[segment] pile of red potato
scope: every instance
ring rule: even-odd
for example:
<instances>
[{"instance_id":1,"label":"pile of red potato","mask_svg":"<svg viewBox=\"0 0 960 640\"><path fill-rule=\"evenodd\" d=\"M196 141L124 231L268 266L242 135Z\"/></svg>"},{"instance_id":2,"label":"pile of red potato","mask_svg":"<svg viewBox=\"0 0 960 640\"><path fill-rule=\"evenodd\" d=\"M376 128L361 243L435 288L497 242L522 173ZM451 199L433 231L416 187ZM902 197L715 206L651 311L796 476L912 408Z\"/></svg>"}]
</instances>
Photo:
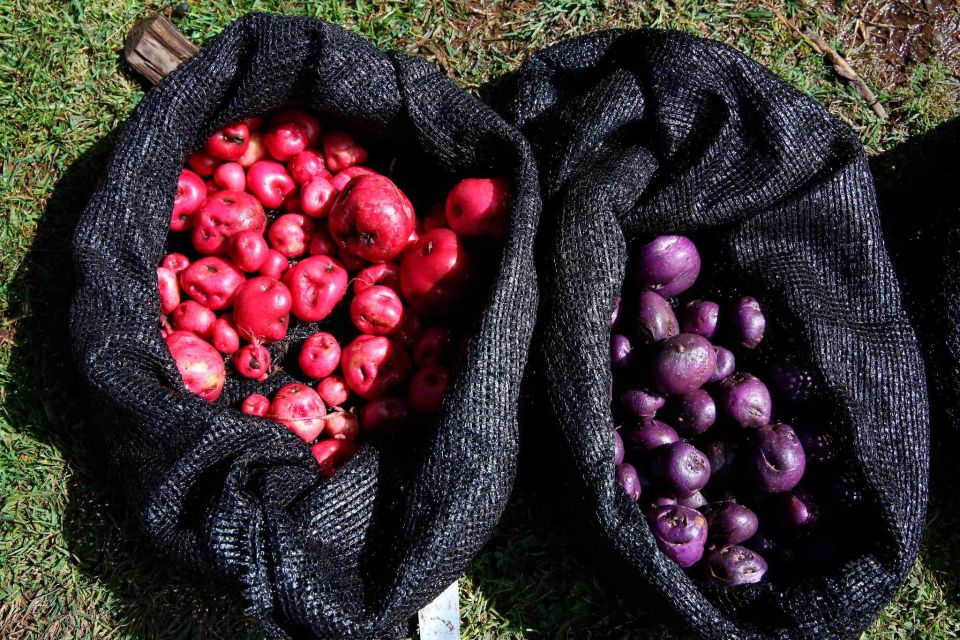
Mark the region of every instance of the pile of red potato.
<instances>
[{"instance_id":1,"label":"pile of red potato","mask_svg":"<svg viewBox=\"0 0 960 640\"><path fill-rule=\"evenodd\" d=\"M231 124L211 135L204 148L189 157L180 177L170 223L170 243L184 248L167 255L157 270L161 302L161 330L186 387L211 403L222 393L229 365L238 375L264 382L274 371L266 345L286 338L293 322L316 323L327 320L339 309L349 309L350 330L312 333L300 344L297 378L311 381L282 386L271 399L256 393L243 400L242 411L281 423L308 442L324 476L331 475L356 452L359 439L399 434L414 416L431 417L439 411L450 381L450 368L457 349L457 311L470 290L477 253L497 246L507 231L511 200L508 181L501 177L466 178L454 186L444 199L418 215L407 196L390 178L367 167L368 152L348 131L323 127L316 114L293 108Z\"/></svg>"}]
</instances>

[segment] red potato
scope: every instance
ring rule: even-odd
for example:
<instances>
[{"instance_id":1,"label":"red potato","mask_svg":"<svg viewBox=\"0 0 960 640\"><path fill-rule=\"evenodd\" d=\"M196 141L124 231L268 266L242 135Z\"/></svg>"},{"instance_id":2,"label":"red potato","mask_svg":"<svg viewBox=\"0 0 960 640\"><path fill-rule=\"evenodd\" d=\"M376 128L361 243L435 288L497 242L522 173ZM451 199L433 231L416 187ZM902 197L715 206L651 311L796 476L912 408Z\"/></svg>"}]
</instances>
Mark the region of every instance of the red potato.
<instances>
[{"instance_id":1,"label":"red potato","mask_svg":"<svg viewBox=\"0 0 960 640\"><path fill-rule=\"evenodd\" d=\"M336 192L342 191L353 178L363 175L378 175L376 172L366 167L358 166L353 166L337 173L330 180L330 182Z\"/></svg>"},{"instance_id":2,"label":"red potato","mask_svg":"<svg viewBox=\"0 0 960 640\"><path fill-rule=\"evenodd\" d=\"M344 348L341 357L341 368L344 379L350 389L360 397L366 399L372 399L383 395L392 389L400 385L407 379L410 369L409 359L404 350L387 337L381 336L360 335Z\"/></svg>"},{"instance_id":3,"label":"red potato","mask_svg":"<svg viewBox=\"0 0 960 640\"><path fill-rule=\"evenodd\" d=\"M283 281L290 291L293 300L292 313L299 319L309 322L316 322L325 319L345 295L349 275L342 265L328 256L310 256L300 261L283 275Z\"/></svg>"},{"instance_id":4,"label":"red potato","mask_svg":"<svg viewBox=\"0 0 960 640\"><path fill-rule=\"evenodd\" d=\"M250 131L244 123L232 123L211 135L206 144L206 150L209 155L217 159L227 161L236 161L243 155L249 145Z\"/></svg>"},{"instance_id":5,"label":"red potato","mask_svg":"<svg viewBox=\"0 0 960 640\"><path fill-rule=\"evenodd\" d=\"M289 315L292 303L291 293L283 283L273 278L262 276L248 280L240 287L235 296L233 314L235 327L240 337L248 341L271 342L283 339L286 335L289 324Z\"/></svg>"},{"instance_id":6,"label":"red potato","mask_svg":"<svg viewBox=\"0 0 960 640\"><path fill-rule=\"evenodd\" d=\"M230 320L226 318L219 318L213 324L211 328L211 341L214 347L223 354L228 355L235 353L240 349L240 338L238 333Z\"/></svg>"},{"instance_id":7,"label":"red potato","mask_svg":"<svg viewBox=\"0 0 960 640\"><path fill-rule=\"evenodd\" d=\"M444 367L437 365L427 365L414 373L410 381L407 399L409 407L418 412L427 415L433 415L439 412L448 389L450 381L449 371Z\"/></svg>"},{"instance_id":8,"label":"red potato","mask_svg":"<svg viewBox=\"0 0 960 640\"><path fill-rule=\"evenodd\" d=\"M285 386L278 390L271 403L269 415L272 419L284 425L307 442L312 442L324 431L325 423L326 407L318 394L311 387L298 383L293 383Z\"/></svg>"},{"instance_id":9,"label":"red potato","mask_svg":"<svg viewBox=\"0 0 960 640\"><path fill-rule=\"evenodd\" d=\"M196 173L188 169L183 169L178 180L178 185L169 227L170 231L175 232L184 231L190 228L193 216L202 205L207 196L207 188L202 178Z\"/></svg>"},{"instance_id":10,"label":"red potato","mask_svg":"<svg viewBox=\"0 0 960 640\"><path fill-rule=\"evenodd\" d=\"M192 300L187 300L178 305L172 312L172 323L175 330L180 331L188 331L207 341L210 339L212 328L217 319L213 311L202 305Z\"/></svg>"},{"instance_id":11,"label":"red potato","mask_svg":"<svg viewBox=\"0 0 960 640\"><path fill-rule=\"evenodd\" d=\"M401 259L406 252L416 245L420 237L420 235L415 228L408 238L403 250L399 256Z\"/></svg>"},{"instance_id":12,"label":"red potato","mask_svg":"<svg viewBox=\"0 0 960 640\"><path fill-rule=\"evenodd\" d=\"M371 265L361 270L355 277L353 284L353 289L355 294L360 294L365 290L376 285L387 287L399 292L399 267L396 263L390 262L385 262Z\"/></svg>"},{"instance_id":13,"label":"red potato","mask_svg":"<svg viewBox=\"0 0 960 640\"><path fill-rule=\"evenodd\" d=\"M160 297L160 306L162 315L166 315L172 312L180 303L180 288L177 279L177 275L170 269L163 267L157 267L158 286Z\"/></svg>"},{"instance_id":14,"label":"red potato","mask_svg":"<svg viewBox=\"0 0 960 640\"><path fill-rule=\"evenodd\" d=\"M373 439L382 439L396 434L405 428L409 421L409 409L406 403L402 398L395 396L385 396L370 401L363 408L361 414L361 424L364 434Z\"/></svg>"},{"instance_id":15,"label":"red potato","mask_svg":"<svg viewBox=\"0 0 960 640\"><path fill-rule=\"evenodd\" d=\"M367 159L368 155L366 150L349 133L342 131L329 131L323 135L323 146L326 165L331 172L339 172L355 165L363 164Z\"/></svg>"},{"instance_id":16,"label":"red potato","mask_svg":"<svg viewBox=\"0 0 960 640\"><path fill-rule=\"evenodd\" d=\"M334 255L337 250L336 246L326 229L322 227L315 227L313 235L311 237L308 252L311 256L316 255Z\"/></svg>"},{"instance_id":17,"label":"red potato","mask_svg":"<svg viewBox=\"0 0 960 640\"><path fill-rule=\"evenodd\" d=\"M257 133L251 133L249 144L245 152L236 162L240 164L245 170L255 163L266 158L267 153L261 136Z\"/></svg>"},{"instance_id":18,"label":"red potato","mask_svg":"<svg viewBox=\"0 0 960 640\"><path fill-rule=\"evenodd\" d=\"M175 331L167 336L165 340L186 388L209 402L216 400L220 395L224 387L226 372L222 356L211 345L189 332Z\"/></svg>"},{"instance_id":19,"label":"red potato","mask_svg":"<svg viewBox=\"0 0 960 640\"><path fill-rule=\"evenodd\" d=\"M422 223L422 228L424 232L437 228L447 227L445 205L441 203L437 203L430 208L424 217Z\"/></svg>"},{"instance_id":20,"label":"red potato","mask_svg":"<svg viewBox=\"0 0 960 640\"><path fill-rule=\"evenodd\" d=\"M360 427L358 418L355 414L341 409L337 409L326 415L325 433L331 438L338 440L356 440L360 434Z\"/></svg>"},{"instance_id":21,"label":"red potato","mask_svg":"<svg viewBox=\"0 0 960 640\"><path fill-rule=\"evenodd\" d=\"M396 258L403 250L415 226L414 210L409 200L390 179L379 175L362 175L352 180L337 197L329 213L330 232L334 240L341 249L370 262L385 262Z\"/></svg>"},{"instance_id":22,"label":"red potato","mask_svg":"<svg viewBox=\"0 0 960 640\"><path fill-rule=\"evenodd\" d=\"M320 143L322 131L321 124L315 116L303 110L295 109L284 109L274 114L270 119L271 126L285 122L293 122L298 124L304 128L307 133L308 139L308 146L316 146Z\"/></svg>"},{"instance_id":23,"label":"red potato","mask_svg":"<svg viewBox=\"0 0 960 640\"><path fill-rule=\"evenodd\" d=\"M325 378L333 373L339 365L341 353L341 347L335 336L326 332L317 332L308 337L301 347L298 360L301 370L309 377L315 379Z\"/></svg>"},{"instance_id":24,"label":"red potato","mask_svg":"<svg viewBox=\"0 0 960 640\"><path fill-rule=\"evenodd\" d=\"M285 256L291 258L298 258L306 253L310 239L314 231L314 224L312 220L299 213L288 213L278 217L269 228L267 236L271 247Z\"/></svg>"},{"instance_id":25,"label":"red potato","mask_svg":"<svg viewBox=\"0 0 960 640\"><path fill-rule=\"evenodd\" d=\"M329 439L317 443L311 447L311 452L319 466L319 472L321 476L327 478L331 477L357 453L359 449L355 442L349 440Z\"/></svg>"},{"instance_id":26,"label":"red potato","mask_svg":"<svg viewBox=\"0 0 960 640\"><path fill-rule=\"evenodd\" d=\"M287 257L275 250L269 249L265 258L258 270L261 275L280 280L289 267L289 261Z\"/></svg>"},{"instance_id":27,"label":"red potato","mask_svg":"<svg viewBox=\"0 0 960 640\"><path fill-rule=\"evenodd\" d=\"M336 196L337 191L329 179L319 175L303 186L300 201L303 212L313 218L322 218L327 216Z\"/></svg>"},{"instance_id":28,"label":"red potato","mask_svg":"<svg viewBox=\"0 0 960 640\"><path fill-rule=\"evenodd\" d=\"M170 269L173 273L178 274L184 270L190 265L190 261L188 257L179 253L169 253L162 261L161 266L165 268Z\"/></svg>"},{"instance_id":29,"label":"red potato","mask_svg":"<svg viewBox=\"0 0 960 640\"><path fill-rule=\"evenodd\" d=\"M263 133L263 141L269 155L278 161L283 162L289 160L305 150L308 144L308 134L305 128L296 122L286 121L271 126Z\"/></svg>"},{"instance_id":30,"label":"red potato","mask_svg":"<svg viewBox=\"0 0 960 640\"><path fill-rule=\"evenodd\" d=\"M221 310L227 308L232 303L235 292L243 284L245 279L242 273L227 261L217 257L208 256L195 261L180 274L180 282L183 289L191 298L211 310Z\"/></svg>"},{"instance_id":31,"label":"red potato","mask_svg":"<svg viewBox=\"0 0 960 640\"><path fill-rule=\"evenodd\" d=\"M237 162L225 162L216 168L213 178L214 182L219 188L218 190L233 191L244 191L246 187L246 177L244 167Z\"/></svg>"},{"instance_id":32,"label":"red potato","mask_svg":"<svg viewBox=\"0 0 960 640\"><path fill-rule=\"evenodd\" d=\"M445 210L447 223L452 230L463 237L483 237L500 238L505 235L509 222L511 199L509 181L503 177L493 178L469 178L461 181L448 194Z\"/></svg>"},{"instance_id":33,"label":"red potato","mask_svg":"<svg viewBox=\"0 0 960 640\"><path fill-rule=\"evenodd\" d=\"M288 163L288 168L291 174L297 183L301 185L305 185L317 177L328 179L333 176L326 168L323 156L310 149L306 149L295 156Z\"/></svg>"},{"instance_id":34,"label":"red potato","mask_svg":"<svg viewBox=\"0 0 960 640\"><path fill-rule=\"evenodd\" d=\"M444 313L451 311L464 295L470 274L469 256L458 236L450 229L438 228L425 233L411 250L407 251L400 265L400 286L403 296L416 311L426 314Z\"/></svg>"},{"instance_id":35,"label":"red potato","mask_svg":"<svg viewBox=\"0 0 960 640\"><path fill-rule=\"evenodd\" d=\"M269 209L279 209L284 203L287 198L294 195L298 186L283 164L270 160L260 160L252 165L247 171L247 188L263 206Z\"/></svg>"},{"instance_id":36,"label":"red potato","mask_svg":"<svg viewBox=\"0 0 960 640\"><path fill-rule=\"evenodd\" d=\"M449 328L437 326L424 330L413 348L413 360L417 367L432 365L449 364L453 359L455 352L455 345L453 332Z\"/></svg>"},{"instance_id":37,"label":"red potato","mask_svg":"<svg viewBox=\"0 0 960 640\"><path fill-rule=\"evenodd\" d=\"M389 335L395 333L401 326L405 319L404 307L397 292L385 286L375 285L357 293L351 303L350 312L351 319L358 330L362 333L373 335Z\"/></svg>"},{"instance_id":38,"label":"red potato","mask_svg":"<svg viewBox=\"0 0 960 640\"><path fill-rule=\"evenodd\" d=\"M404 308L404 319L402 323L395 332L391 334L391 338L406 349L412 348L419 338L422 332L422 322L419 317L409 309Z\"/></svg>"},{"instance_id":39,"label":"red potato","mask_svg":"<svg viewBox=\"0 0 960 640\"><path fill-rule=\"evenodd\" d=\"M263 207L251 194L239 191L222 191L208 197L195 216L192 237L194 247L201 253L207 255L221 255L226 253L228 239L233 235L242 231L251 230L263 233L266 229L267 220Z\"/></svg>"},{"instance_id":40,"label":"red potato","mask_svg":"<svg viewBox=\"0 0 960 640\"><path fill-rule=\"evenodd\" d=\"M240 409L247 414L261 417L266 416L269 411L270 405L270 399L261 394L255 393L246 397L243 401Z\"/></svg>"},{"instance_id":41,"label":"red potato","mask_svg":"<svg viewBox=\"0 0 960 640\"><path fill-rule=\"evenodd\" d=\"M252 343L244 346L237 351L232 360L233 365L236 371L242 376L262 382L268 378L271 361L271 356L268 350L262 345Z\"/></svg>"},{"instance_id":42,"label":"red potato","mask_svg":"<svg viewBox=\"0 0 960 640\"><path fill-rule=\"evenodd\" d=\"M338 406L344 404L349 398L349 391L342 377L337 375L330 375L319 382L317 386L318 393L328 406Z\"/></svg>"},{"instance_id":43,"label":"red potato","mask_svg":"<svg viewBox=\"0 0 960 640\"><path fill-rule=\"evenodd\" d=\"M258 271L266 260L270 249L264 236L259 231L247 230L232 235L229 239L227 247L227 254L237 268L244 272L249 273Z\"/></svg>"},{"instance_id":44,"label":"red potato","mask_svg":"<svg viewBox=\"0 0 960 640\"><path fill-rule=\"evenodd\" d=\"M339 260L349 272L357 272L369 266L368 262L360 258L341 248L338 248L337 252L337 256Z\"/></svg>"},{"instance_id":45,"label":"red potato","mask_svg":"<svg viewBox=\"0 0 960 640\"><path fill-rule=\"evenodd\" d=\"M206 178L213 175L217 166L220 164L220 161L212 156L204 150L199 150L187 157L187 165L197 174L201 177Z\"/></svg>"}]
</instances>

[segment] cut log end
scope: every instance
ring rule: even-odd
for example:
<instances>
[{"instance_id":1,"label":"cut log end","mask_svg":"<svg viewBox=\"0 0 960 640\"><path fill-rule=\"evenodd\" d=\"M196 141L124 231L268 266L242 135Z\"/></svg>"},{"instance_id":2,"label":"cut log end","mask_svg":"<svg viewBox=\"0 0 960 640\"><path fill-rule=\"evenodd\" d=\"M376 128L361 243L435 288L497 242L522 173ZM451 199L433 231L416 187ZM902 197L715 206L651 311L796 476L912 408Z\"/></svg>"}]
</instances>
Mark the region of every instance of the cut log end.
<instances>
[{"instance_id":1,"label":"cut log end","mask_svg":"<svg viewBox=\"0 0 960 640\"><path fill-rule=\"evenodd\" d=\"M130 66L152 84L156 84L183 62L189 58L199 49L191 42L164 16L156 15L141 19L133 27L126 41L124 53L125 58Z\"/></svg>"}]
</instances>

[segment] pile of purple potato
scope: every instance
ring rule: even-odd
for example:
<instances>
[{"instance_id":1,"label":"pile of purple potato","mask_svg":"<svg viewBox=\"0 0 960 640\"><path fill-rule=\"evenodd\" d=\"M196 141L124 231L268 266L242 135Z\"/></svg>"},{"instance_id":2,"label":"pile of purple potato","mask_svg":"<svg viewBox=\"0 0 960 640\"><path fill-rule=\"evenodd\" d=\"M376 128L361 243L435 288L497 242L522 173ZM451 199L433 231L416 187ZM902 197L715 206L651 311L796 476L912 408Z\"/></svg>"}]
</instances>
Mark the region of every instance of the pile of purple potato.
<instances>
[{"instance_id":1,"label":"pile of purple potato","mask_svg":"<svg viewBox=\"0 0 960 640\"><path fill-rule=\"evenodd\" d=\"M813 393L812 377L784 354L757 356L768 325L758 300L747 296L726 305L703 299L677 299L693 286L701 270L701 258L692 240L682 236L660 236L640 248L628 266L626 282L612 318L613 412L620 429L614 432L617 480L633 501L639 501L661 550L682 568L693 568L711 582L727 586L761 582L770 570L787 574L803 563L821 563L837 551L826 528L832 512L841 511L860 498L850 478L833 470L838 448L829 431L804 425L793 426L774 420L776 415L799 415L795 408L809 401ZM765 372L765 381L745 369ZM785 411L774 410L773 396L783 407Z\"/></svg>"}]
</instances>

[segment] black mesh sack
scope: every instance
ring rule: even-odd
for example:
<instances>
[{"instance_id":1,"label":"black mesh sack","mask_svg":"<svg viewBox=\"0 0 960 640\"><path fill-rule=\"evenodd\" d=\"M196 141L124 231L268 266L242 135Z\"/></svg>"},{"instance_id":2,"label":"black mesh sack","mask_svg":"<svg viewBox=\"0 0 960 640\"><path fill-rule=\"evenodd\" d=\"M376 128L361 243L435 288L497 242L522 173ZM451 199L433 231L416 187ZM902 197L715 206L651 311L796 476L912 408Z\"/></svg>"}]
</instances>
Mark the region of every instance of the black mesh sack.
<instances>
[{"instance_id":1,"label":"black mesh sack","mask_svg":"<svg viewBox=\"0 0 960 640\"><path fill-rule=\"evenodd\" d=\"M604 31L551 47L532 56L503 91L504 110L530 140L540 168L544 213L537 251L542 298L530 366L545 418L543 441L558 440L566 463L555 475L574 479L562 498L573 507L571 521L588 523L603 573L644 585L670 605L686 625L704 638L848 638L867 626L897 591L914 562L923 530L928 480L928 408L923 365L881 234L871 175L856 136L823 109L762 68L726 46L685 35L652 31ZM611 402L610 319L630 249L664 232L691 235L705 256L701 287L710 296L755 295L766 307L770 326L766 348L792 352L811 368L823 395L812 418L829 425L841 442L843 466L864 503L847 528L853 540L843 560L802 578L718 589L683 571L658 550L640 507L630 501L614 479Z\"/></svg>"},{"instance_id":2,"label":"black mesh sack","mask_svg":"<svg viewBox=\"0 0 960 640\"><path fill-rule=\"evenodd\" d=\"M255 14L239 20L148 93L126 124L99 185L80 222L73 242L77 285L70 324L76 361L91 395L92 421L104 438L104 458L126 491L148 536L173 560L240 587L248 608L271 638L402 638L409 617L456 579L486 540L508 500L514 478L518 445L517 404L538 299L532 245L540 209L536 172L530 149L518 132L423 60L378 50L364 40L324 21ZM416 425L426 442L414 458L367 445L331 479L321 480L307 446L283 426L239 412L237 402L254 390L269 394L292 379L280 373L262 384L230 380L221 398L213 405L186 391L159 333L159 306L155 270L165 251L168 222L183 159L226 122L259 114L288 103L301 103L357 132L368 143L408 154L425 182L440 186L469 174L503 174L514 180L511 228L487 286L481 287L471 305L476 311L437 425ZM271 347L278 360L297 335Z\"/></svg>"}]
</instances>

